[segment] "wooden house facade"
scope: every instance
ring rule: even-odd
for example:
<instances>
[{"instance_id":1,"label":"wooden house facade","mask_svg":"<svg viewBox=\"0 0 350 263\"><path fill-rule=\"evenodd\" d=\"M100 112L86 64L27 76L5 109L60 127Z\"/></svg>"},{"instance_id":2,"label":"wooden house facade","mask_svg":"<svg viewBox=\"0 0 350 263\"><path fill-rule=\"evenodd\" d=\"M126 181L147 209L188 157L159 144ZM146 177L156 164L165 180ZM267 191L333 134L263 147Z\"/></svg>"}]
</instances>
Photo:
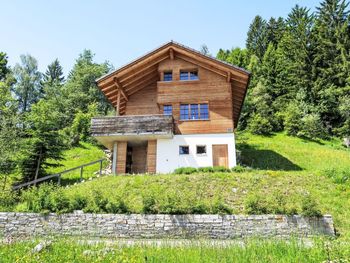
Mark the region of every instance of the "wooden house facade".
<instances>
[{"instance_id":1,"label":"wooden house facade","mask_svg":"<svg viewBox=\"0 0 350 263\"><path fill-rule=\"evenodd\" d=\"M116 109L116 116L110 117L98 117L92 119L92 135L100 142L113 151L113 173L119 174L128 173L168 173L179 167L189 166L194 167L217 166L234 167L236 162L234 130L236 127L246 92L250 74L245 70L202 54L192 49L172 41L128 64L104 76L97 80L97 85Z\"/></svg>"}]
</instances>

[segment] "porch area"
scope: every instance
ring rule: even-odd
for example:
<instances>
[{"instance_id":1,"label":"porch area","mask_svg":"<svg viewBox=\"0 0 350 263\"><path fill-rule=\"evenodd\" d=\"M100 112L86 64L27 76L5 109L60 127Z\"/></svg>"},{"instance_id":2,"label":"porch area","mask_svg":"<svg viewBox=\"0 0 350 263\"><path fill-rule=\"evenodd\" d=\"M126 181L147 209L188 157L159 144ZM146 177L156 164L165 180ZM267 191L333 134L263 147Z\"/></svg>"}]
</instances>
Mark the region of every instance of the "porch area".
<instances>
[{"instance_id":1,"label":"porch area","mask_svg":"<svg viewBox=\"0 0 350 263\"><path fill-rule=\"evenodd\" d=\"M93 136L102 144L113 152L112 169L112 173L116 174L135 173L156 173L156 167L157 139L169 139L173 138L173 117L164 115L129 115L125 116L97 117L92 119L91 131Z\"/></svg>"}]
</instances>

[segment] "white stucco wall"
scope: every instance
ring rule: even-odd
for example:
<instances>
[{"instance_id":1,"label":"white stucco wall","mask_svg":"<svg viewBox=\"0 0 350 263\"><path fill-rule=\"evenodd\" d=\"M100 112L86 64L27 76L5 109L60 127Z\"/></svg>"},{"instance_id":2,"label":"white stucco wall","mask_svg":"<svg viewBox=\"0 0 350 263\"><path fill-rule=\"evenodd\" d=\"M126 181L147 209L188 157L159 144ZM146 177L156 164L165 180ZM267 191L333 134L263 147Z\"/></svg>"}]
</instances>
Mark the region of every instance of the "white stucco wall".
<instances>
[{"instance_id":1,"label":"white stucco wall","mask_svg":"<svg viewBox=\"0 0 350 263\"><path fill-rule=\"evenodd\" d=\"M184 135L176 135L171 139L157 139L157 162L156 167L157 173L172 173L176 168L183 167L200 167L213 166L212 149L213 144L228 144L228 151L229 167L233 167L236 166L235 138L233 133L229 134L206 134ZM206 145L207 151L207 155L196 155L196 145ZM188 144L190 153L188 155L179 155L179 146Z\"/></svg>"}]
</instances>

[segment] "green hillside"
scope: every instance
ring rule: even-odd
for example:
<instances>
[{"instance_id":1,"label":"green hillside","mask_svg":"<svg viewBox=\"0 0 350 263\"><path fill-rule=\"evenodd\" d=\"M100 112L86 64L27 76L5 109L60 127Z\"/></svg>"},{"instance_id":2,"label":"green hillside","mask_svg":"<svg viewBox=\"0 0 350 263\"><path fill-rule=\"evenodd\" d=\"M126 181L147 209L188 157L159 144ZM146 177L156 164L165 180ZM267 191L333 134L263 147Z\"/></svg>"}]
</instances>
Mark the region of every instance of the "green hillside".
<instances>
[{"instance_id":1,"label":"green hillside","mask_svg":"<svg viewBox=\"0 0 350 263\"><path fill-rule=\"evenodd\" d=\"M350 206L350 151L342 147L340 141L322 141L314 142L279 134L269 137L258 136L245 133L237 135L237 145L241 152L241 159L244 164L253 167L234 172L222 172L208 173L198 172L191 174L143 175L110 176L98 178L84 183L63 188L47 187L42 190L32 189L20 198L19 203L11 208L17 211L31 211L38 212L47 210L55 212L67 212L77 209L82 209L87 212L128 213L170 213L174 214L195 213L233 213L256 214L263 213L310 214L332 214L339 234L343 238L350 239L350 220L348 213ZM66 154L66 160L63 164L66 168L101 157L102 151L98 148L87 144L82 147L69 150ZM41 198L49 199L48 203L53 205L46 207L40 207ZM63 203L61 210L54 210Z\"/></svg>"}]
</instances>

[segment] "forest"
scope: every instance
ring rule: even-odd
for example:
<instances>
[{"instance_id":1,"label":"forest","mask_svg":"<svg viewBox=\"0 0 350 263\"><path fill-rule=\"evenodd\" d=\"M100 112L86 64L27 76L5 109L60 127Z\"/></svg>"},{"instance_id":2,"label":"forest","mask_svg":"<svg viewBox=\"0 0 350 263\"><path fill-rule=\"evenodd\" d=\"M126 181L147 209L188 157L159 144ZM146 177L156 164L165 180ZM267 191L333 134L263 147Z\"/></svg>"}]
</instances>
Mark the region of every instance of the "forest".
<instances>
[{"instance_id":1,"label":"forest","mask_svg":"<svg viewBox=\"0 0 350 263\"><path fill-rule=\"evenodd\" d=\"M255 134L268 135L282 130L289 135L305 138L312 140L350 137L350 23L349 2L342 0L323 0L313 13L306 7L295 6L286 17L270 18L255 17L248 30L245 48L220 49L215 57L219 59L246 69L252 73L238 128ZM57 165L53 160L60 160L64 150L77 145L83 141L93 141L89 134L90 121L92 116L113 114L114 110L95 84L95 79L111 71L113 67L109 62L95 63L93 51L85 50L78 57L68 76L64 76L62 67L58 59L54 60L43 73L38 70L38 61L29 54L21 55L19 63L12 67L8 66L8 56L4 51L0 53L0 176L5 177L10 175L14 181L28 181L45 175L48 168ZM202 53L208 53L208 48L203 48Z\"/></svg>"}]
</instances>

